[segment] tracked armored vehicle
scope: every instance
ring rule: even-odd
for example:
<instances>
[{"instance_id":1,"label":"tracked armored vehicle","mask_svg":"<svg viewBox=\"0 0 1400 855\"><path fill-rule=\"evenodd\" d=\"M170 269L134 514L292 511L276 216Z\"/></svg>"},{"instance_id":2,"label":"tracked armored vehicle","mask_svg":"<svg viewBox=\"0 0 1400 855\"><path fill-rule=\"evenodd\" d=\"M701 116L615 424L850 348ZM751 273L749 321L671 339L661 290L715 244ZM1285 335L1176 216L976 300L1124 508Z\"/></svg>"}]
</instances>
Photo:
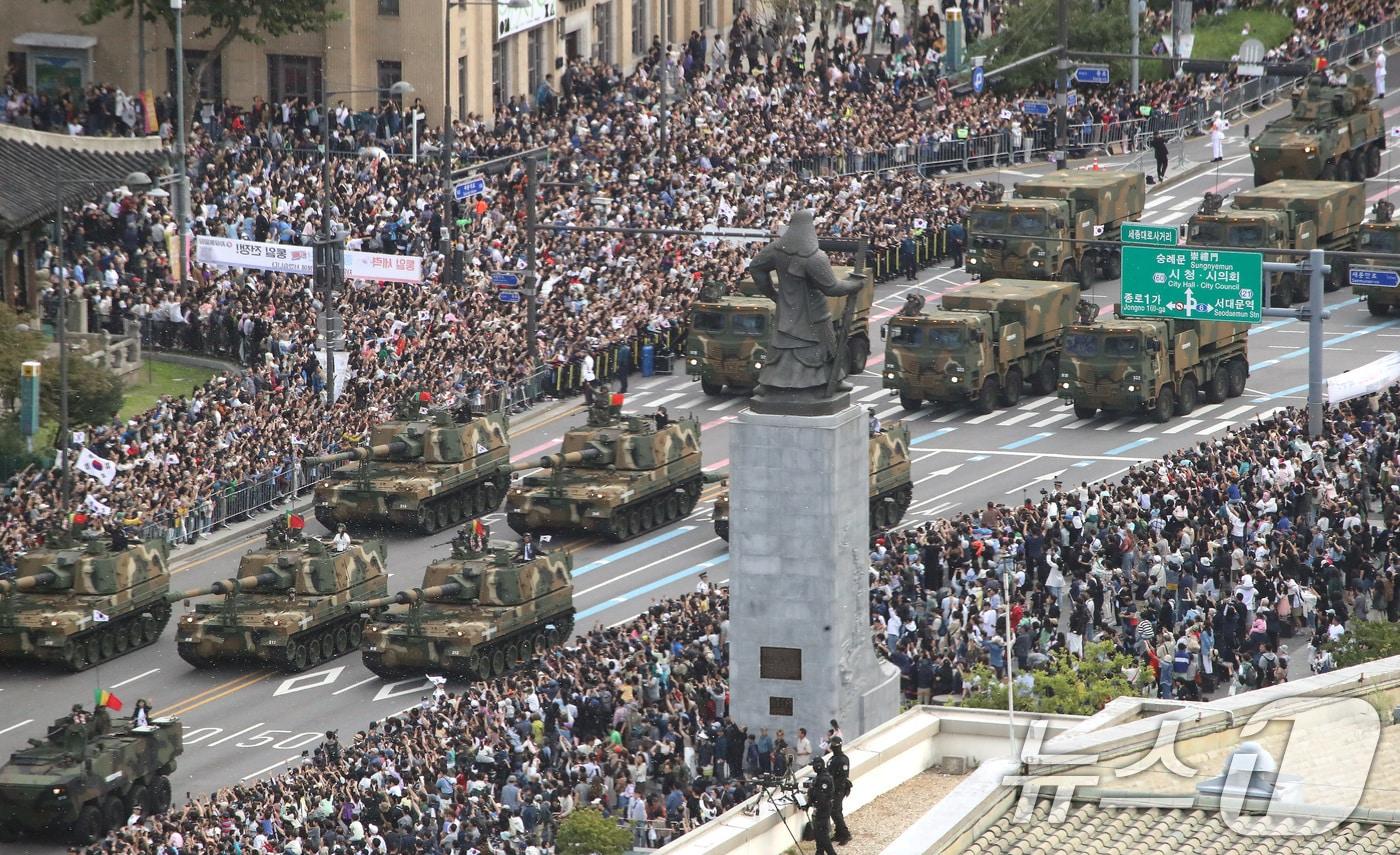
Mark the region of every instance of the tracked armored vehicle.
<instances>
[{"instance_id":1,"label":"tracked armored vehicle","mask_svg":"<svg viewBox=\"0 0 1400 855\"><path fill-rule=\"evenodd\" d=\"M370 671L387 678L414 673L457 674L486 680L571 639L574 610L571 556L564 550L544 552L524 561L509 544L491 543L488 535L462 535L453 541L452 557L429 564L421 587L353 604L352 612L373 615L366 629L362 658Z\"/></svg>"},{"instance_id":2,"label":"tracked armored vehicle","mask_svg":"<svg viewBox=\"0 0 1400 855\"><path fill-rule=\"evenodd\" d=\"M49 534L44 547L18 557L16 576L0 582L0 659L30 659L58 665L72 671L80 671L150 644L160 636L172 613L165 597L169 587L166 542L155 539L114 551L106 540L56 531Z\"/></svg>"},{"instance_id":3,"label":"tracked armored vehicle","mask_svg":"<svg viewBox=\"0 0 1400 855\"><path fill-rule=\"evenodd\" d=\"M913 489L909 451L909 434L907 424L895 422L883 426L882 432L871 436L869 442L870 470L870 527L872 532L885 530L899 524L912 501ZM716 534L727 542L729 538L730 496L727 485L716 497L712 510L712 520Z\"/></svg>"},{"instance_id":4,"label":"tracked armored vehicle","mask_svg":"<svg viewBox=\"0 0 1400 855\"><path fill-rule=\"evenodd\" d=\"M526 476L507 493L507 522L518 533L552 530L594 532L615 541L623 541L687 516L697 503L705 480L701 468L700 425L695 418L682 418L659 426L652 418L621 413L623 396L598 392L585 425L566 431L560 453L507 467L514 472L539 467L550 471Z\"/></svg>"},{"instance_id":5,"label":"tracked armored vehicle","mask_svg":"<svg viewBox=\"0 0 1400 855\"><path fill-rule=\"evenodd\" d=\"M1323 74L1312 74L1293 91L1291 114L1269 124L1250 145L1256 187L1281 178L1350 181L1359 181L1379 175L1386 139L1381 104L1374 100L1374 87L1364 74L1352 74L1345 85L1330 85Z\"/></svg>"},{"instance_id":6,"label":"tracked armored vehicle","mask_svg":"<svg viewBox=\"0 0 1400 855\"><path fill-rule=\"evenodd\" d=\"M359 647L364 626L361 616L349 609L350 602L387 594L384 545L378 540L355 540L343 553L283 525L273 525L265 545L242 556L237 577L169 595L171 601L222 594L222 602L198 603L177 624L178 653L196 668L221 660L248 660L264 662L289 672L299 672Z\"/></svg>"},{"instance_id":7,"label":"tracked armored vehicle","mask_svg":"<svg viewBox=\"0 0 1400 855\"><path fill-rule=\"evenodd\" d=\"M400 411L400 418L375 427L367 445L332 454L305 458L312 466L350 461L356 464L339 468L315 487L315 517L332 531L339 523L412 528L428 534L495 511L509 486L509 478L500 468L509 461L508 419L505 413L454 413L432 407L429 400L413 400Z\"/></svg>"},{"instance_id":8,"label":"tracked armored vehicle","mask_svg":"<svg viewBox=\"0 0 1400 855\"><path fill-rule=\"evenodd\" d=\"M15 752L0 770L0 842L13 842L21 833L58 834L81 846L93 842L110 830L123 826L134 807L140 805L148 815L168 810L173 797L169 776L176 770L176 757L183 752L183 725L177 718L157 718L138 728L130 718L112 719L105 709L79 715L80 706L70 715L56 720L43 739L29 738L29 747Z\"/></svg>"}]
</instances>

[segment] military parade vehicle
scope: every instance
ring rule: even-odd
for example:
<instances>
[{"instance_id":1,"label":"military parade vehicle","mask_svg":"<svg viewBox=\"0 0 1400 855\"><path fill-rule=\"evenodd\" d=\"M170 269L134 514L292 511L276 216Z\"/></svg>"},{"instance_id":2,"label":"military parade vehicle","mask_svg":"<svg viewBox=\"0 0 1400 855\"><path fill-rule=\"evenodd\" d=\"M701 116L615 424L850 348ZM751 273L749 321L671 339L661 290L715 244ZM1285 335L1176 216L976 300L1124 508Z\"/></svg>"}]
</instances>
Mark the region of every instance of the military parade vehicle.
<instances>
[{"instance_id":1,"label":"military parade vehicle","mask_svg":"<svg viewBox=\"0 0 1400 855\"><path fill-rule=\"evenodd\" d=\"M1122 318L1116 306L1114 318L1070 327L1066 332L1059 395L1073 403L1075 415L1086 420L1100 411L1129 414L1145 412L1157 423L1167 422L1173 414L1190 415L1202 397L1210 404L1243 394L1248 376L1248 325L1196 320Z\"/></svg>"},{"instance_id":2,"label":"military parade vehicle","mask_svg":"<svg viewBox=\"0 0 1400 855\"><path fill-rule=\"evenodd\" d=\"M724 294L713 284L703 289L689 311L688 336L685 345L686 374L699 381L706 395L719 395L725 386L749 391L757 385L776 312L774 301L762 293L752 279L746 277L738 286L738 293ZM869 315L874 296L874 280L864 265L862 250L857 253L858 266L832 266L838 279L861 278L865 286L853 296L856 301L849 330L837 330L837 342L844 341L848 373L863 374L870 354ZM842 318L845 298L827 298L832 318ZM820 240L819 245L823 250L840 251L850 241Z\"/></svg>"},{"instance_id":3,"label":"military parade vehicle","mask_svg":"<svg viewBox=\"0 0 1400 855\"><path fill-rule=\"evenodd\" d=\"M1381 104L1374 101L1375 89L1364 74L1353 73L1343 85L1329 85L1325 74L1311 74L1292 92L1292 113L1268 124L1250 146L1256 187L1280 178L1358 181L1379 175L1386 140Z\"/></svg>"},{"instance_id":4,"label":"military parade vehicle","mask_svg":"<svg viewBox=\"0 0 1400 855\"><path fill-rule=\"evenodd\" d=\"M155 642L170 619L171 609L165 598L169 587L166 543L158 538L114 550L108 541L94 536L96 531L83 531L78 521L73 532L54 530L46 536L44 545L17 558L15 576L0 582L0 659L25 659L57 664L71 671L80 671Z\"/></svg>"},{"instance_id":5,"label":"military parade vehicle","mask_svg":"<svg viewBox=\"0 0 1400 855\"><path fill-rule=\"evenodd\" d=\"M1036 395L1052 394L1058 377L1064 329L1074 322L1078 297L1074 283L1000 279L977 283L959 291L943 294L941 308L925 309L923 297L913 296L882 331L887 341L882 385L896 393L904 409L917 410L924 400L954 404L970 402L978 412L988 413L1000 405L1012 406L1020 400L1026 380Z\"/></svg>"},{"instance_id":6,"label":"military parade vehicle","mask_svg":"<svg viewBox=\"0 0 1400 855\"><path fill-rule=\"evenodd\" d=\"M968 222L968 248L965 260L967 273L980 278L1009 277L1025 279L1055 279L1076 283L1085 290L1098 278L1117 279L1121 272L1120 249L1069 241L1118 241L1120 224L1139 219L1145 206L1146 184L1143 172L1091 171L1064 171L1016 184L1011 198L1002 200L1003 186L988 182L986 200L973 205Z\"/></svg>"},{"instance_id":7,"label":"military parade vehicle","mask_svg":"<svg viewBox=\"0 0 1400 855\"><path fill-rule=\"evenodd\" d=\"M359 647L364 626L360 616L349 609L350 602L387 594L386 550L381 540L352 540L348 549L339 552L316 538L306 537L280 519L268 532L265 546L248 551L241 559L237 577L169 595L171 601L222 594L222 602L198 603L179 620L176 634L179 656L198 668L222 660L250 660L268 663L289 672L299 672Z\"/></svg>"},{"instance_id":8,"label":"military parade vehicle","mask_svg":"<svg viewBox=\"0 0 1400 855\"><path fill-rule=\"evenodd\" d=\"M352 613L370 613L362 655L366 667L383 677L429 672L488 679L570 640L574 616L571 555L565 550L541 551L525 561L510 544L491 543L487 530L462 533L453 542L452 557L429 564L421 587L351 604Z\"/></svg>"},{"instance_id":9,"label":"military parade vehicle","mask_svg":"<svg viewBox=\"0 0 1400 855\"><path fill-rule=\"evenodd\" d=\"M691 416L659 424L660 419L621 413L623 395L597 391L585 425L567 430L559 453L505 467L513 473L538 467L550 471L527 475L507 493L507 523L518 533L554 530L598 533L614 541L623 541L687 516L695 507L706 479L701 469L700 424Z\"/></svg>"},{"instance_id":10,"label":"military parade vehicle","mask_svg":"<svg viewBox=\"0 0 1400 855\"><path fill-rule=\"evenodd\" d=\"M11 843L22 833L58 834L82 846L93 842L110 830L122 827L138 804L148 815L168 810L173 797L169 776L176 770L176 757L183 752L183 725L177 718L154 718L142 727L129 718L112 719L105 707L88 714L77 705L71 714L55 721L42 740L30 737L28 747L15 752L0 770L0 842Z\"/></svg>"},{"instance_id":11,"label":"military parade vehicle","mask_svg":"<svg viewBox=\"0 0 1400 855\"><path fill-rule=\"evenodd\" d=\"M337 453L305 458L310 465L355 461L352 465L339 468L315 487L315 517L332 531L340 523L406 527L430 533L495 511L510 483L499 467L509 461L508 416L504 413L451 412L434 406L425 392L403 407L398 419L374 427L368 444Z\"/></svg>"},{"instance_id":12,"label":"military parade vehicle","mask_svg":"<svg viewBox=\"0 0 1400 855\"><path fill-rule=\"evenodd\" d=\"M872 532L889 529L901 521L912 500L913 488L909 450L909 434L907 425L899 422L882 425L882 432L871 435L869 443L870 471L870 525ZM727 542L729 538L730 496L727 487L716 496L712 511L712 520L716 534Z\"/></svg>"},{"instance_id":13,"label":"military parade vehicle","mask_svg":"<svg viewBox=\"0 0 1400 855\"><path fill-rule=\"evenodd\" d=\"M1396 269L1393 255L1400 255L1400 223L1394 219L1394 205L1386 200L1379 200L1374 207L1374 220L1362 225L1358 241L1358 252L1392 255L1392 259L1362 259L1357 265ZM1388 315L1394 306L1400 305L1400 288L1377 285L1356 285L1353 290L1355 295L1364 299L1371 314L1377 316Z\"/></svg>"},{"instance_id":14,"label":"military parade vehicle","mask_svg":"<svg viewBox=\"0 0 1400 855\"><path fill-rule=\"evenodd\" d=\"M1295 262L1296 258L1267 252L1269 248L1352 250L1356 245L1365 210L1364 183L1283 179L1233 195L1232 208L1222 210L1222 196L1208 192L1199 211L1188 220L1187 245L1240 247L1249 250L1264 250L1264 261ZM1270 275L1271 302L1276 306L1284 307L1308 298L1307 275L1292 272ZM1328 291L1347 284L1346 261L1331 260L1332 269L1326 280Z\"/></svg>"}]
</instances>

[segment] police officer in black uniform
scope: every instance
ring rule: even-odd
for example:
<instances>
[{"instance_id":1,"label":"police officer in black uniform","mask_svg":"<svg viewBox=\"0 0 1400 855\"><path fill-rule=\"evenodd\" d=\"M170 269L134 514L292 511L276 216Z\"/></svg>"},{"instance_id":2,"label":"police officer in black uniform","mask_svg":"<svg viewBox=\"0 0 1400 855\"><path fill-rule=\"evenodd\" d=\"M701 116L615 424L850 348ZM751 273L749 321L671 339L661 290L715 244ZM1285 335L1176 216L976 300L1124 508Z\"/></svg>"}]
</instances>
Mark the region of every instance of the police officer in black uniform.
<instances>
[{"instance_id":1,"label":"police officer in black uniform","mask_svg":"<svg viewBox=\"0 0 1400 855\"><path fill-rule=\"evenodd\" d=\"M834 803L835 786L831 773L827 771L825 762L820 756L811 761L815 774L808 791L807 807L811 810L810 823L816 845L816 855L836 855L832 842L830 822Z\"/></svg>"},{"instance_id":2,"label":"police officer in black uniform","mask_svg":"<svg viewBox=\"0 0 1400 855\"><path fill-rule=\"evenodd\" d=\"M844 845L852 839L844 818L843 801L851 790L849 757L843 753L843 739L837 735L831 739L829 746L832 756L830 763L830 772L833 782L832 817L835 833L835 843Z\"/></svg>"}]
</instances>

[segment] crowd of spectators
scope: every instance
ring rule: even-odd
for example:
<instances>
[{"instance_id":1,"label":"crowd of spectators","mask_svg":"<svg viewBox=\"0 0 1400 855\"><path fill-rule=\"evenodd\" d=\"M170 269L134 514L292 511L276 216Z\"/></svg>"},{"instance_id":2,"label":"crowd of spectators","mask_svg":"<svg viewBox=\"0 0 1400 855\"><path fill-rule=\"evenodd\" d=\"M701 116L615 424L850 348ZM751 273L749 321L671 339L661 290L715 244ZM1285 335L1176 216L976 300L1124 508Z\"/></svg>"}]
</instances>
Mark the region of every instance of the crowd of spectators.
<instances>
[{"instance_id":1,"label":"crowd of spectators","mask_svg":"<svg viewBox=\"0 0 1400 855\"><path fill-rule=\"evenodd\" d=\"M1308 651L1314 671L1331 668L1330 648L1357 621L1394 621L1400 618L1400 547L1392 539L1400 524L1400 386L1379 395L1328 409L1323 437L1309 441L1304 414L1292 409L1134 467L1118 483L1060 484L1014 506L996 505L909 528L883 539L872 554L873 604L877 642L902 669L910 697L963 696L989 687L969 678L979 663L1004 678L1010 663L1031 689L1038 669L1063 666L1062 653L1079 659L1089 642L1106 642L1136 660L1143 690L1161 697L1194 699L1288 680L1290 647Z\"/></svg>"}]
</instances>

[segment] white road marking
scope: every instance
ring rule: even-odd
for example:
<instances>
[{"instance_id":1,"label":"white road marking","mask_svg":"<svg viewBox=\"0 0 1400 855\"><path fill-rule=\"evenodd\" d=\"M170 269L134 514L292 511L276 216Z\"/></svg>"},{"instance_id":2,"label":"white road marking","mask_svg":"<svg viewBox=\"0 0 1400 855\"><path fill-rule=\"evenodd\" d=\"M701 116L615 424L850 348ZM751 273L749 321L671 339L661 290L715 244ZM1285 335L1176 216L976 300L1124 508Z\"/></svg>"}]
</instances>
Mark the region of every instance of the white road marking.
<instances>
[{"instance_id":1,"label":"white road marking","mask_svg":"<svg viewBox=\"0 0 1400 855\"><path fill-rule=\"evenodd\" d=\"M1216 417L1222 420L1230 420L1238 418L1241 415L1253 409L1253 404L1247 404L1235 408L1227 412L1220 414Z\"/></svg>"},{"instance_id":2,"label":"white road marking","mask_svg":"<svg viewBox=\"0 0 1400 855\"><path fill-rule=\"evenodd\" d=\"M110 686L113 689L119 688L147 676L155 673L161 670L160 668L154 668L147 671Z\"/></svg>"},{"instance_id":3,"label":"white road marking","mask_svg":"<svg viewBox=\"0 0 1400 855\"><path fill-rule=\"evenodd\" d=\"M1005 427L1011 426L1035 417L1040 414L1033 411L1024 412L998 423L998 426Z\"/></svg>"},{"instance_id":4,"label":"white road marking","mask_svg":"<svg viewBox=\"0 0 1400 855\"><path fill-rule=\"evenodd\" d=\"M1193 415L1198 416L1211 412L1221 406L1221 404L1216 403L1214 404L1207 404L1203 406L1199 406L1193 411Z\"/></svg>"},{"instance_id":5,"label":"white road marking","mask_svg":"<svg viewBox=\"0 0 1400 855\"><path fill-rule=\"evenodd\" d=\"M950 474L957 469L963 464L955 464L955 465L938 470L931 473L918 479L913 482L914 486L921 484L933 478Z\"/></svg>"},{"instance_id":6,"label":"white road marking","mask_svg":"<svg viewBox=\"0 0 1400 855\"><path fill-rule=\"evenodd\" d=\"M574 593L576 597L599 589L684 554L706 546L720 542L720 538L714 537L680 551L669 553L663 557L625 573L620 574L591 587Z\"/></svg>"},{"instance_id":7,"label":"white road marking","mask_svg":"<svg viewBox=\"0 0 1400 855\"><path fill-rule=\"evenodd\" d=\"M1069 418L1073 417L1073 412L1062 412L1048 417L1036 422L1032 423L1031 427L1044 427Z\"/></svg>"},{"instance_id":8,"label":"white road marking","mask_svg":"<svg viewBox=\"0 0 1400 855\"><path fill-rule=\"evenodd\" d=\"M1120 417L1112 420L1107 423L1097 427L1094 429L1101 431L1107 431L1112 430L1128 421L1128 418L1124 417Z\"/></svg>"},{"instance_id":9,"label":"white road marking","mask_svg":"<svg viewBox=\"0 0 1400 855\"><path fill-rule=\"evenodd\" d=\"M1001 412L994 410L992 412L974 417L967 420L967 424L981 424L998 417L1003 414Z\"/></svg>"},{"instance_id":10,"label":"white road marking","mask_svg":"<svg viewBox=\"0 0 1400 855\"><path fill-rule=\"evenodd\" d=\"M679 411L687 411L695 408L705 402L705 400L702 396L701 398L691 398L676 405L676 409Z\"/></svg>"},{"instance_id":11,"label":"white road marking","mask_svg":"<svg viewBox=\"0 0 1400 855\"><path fill-rule=\"evenodd\" d=\"M956 409L941 416L931 419L932 422L945 423L954 420L963 412L959 409Z\"/></svg>"},{"instance_id":12,"label":"white road marking","mask_svg":"<svg viewBox=\"0 0 1400 855\"><path fill-rule=\"evenodd\" d=\"M1095 418L1085 419L1080 419L1074 422L1064 425L1064 429L1072 430L1081 428L1095 421L1096 417Z\"/></svg>"},{"instance_id":13,"label":"white road marking","mask_svg":"<svg viewBox=\"0 0 1400 855\"><path fill-rule=\"evenodd\" d=\"M882 420L891 415L902 410L903 409L902 405L896 405L876 413L876 417Z\"/></svg>"},{"instance_id":14,"label":"white road marking","mask_svg":"<svg viewBox=\"0 0 1400 855\"><path fill-rule=\"evenodd\" d=\"M1018 409L1025 410L1034 410L1044 405L1053 401L1059 400L1055 395L1045 395L1034 398L1031 402L1021 405Z\"/></svg>"},{"instance_id":15,"label":"white road marking","mask_svg":"<svg viewBox=\"0 0 1400 855\"><path fill-rule=\"evenodd\" d=\"M333 696L347 692L353 689L379 679L377 676L372 676L365 679L338 690L332 693Z\"/></svg>"},{"instance_id":16,"label":"white road marking","mask_svg":"<svg viewBox=\"0 0 1400 855\"><path fill-rule=\"evenodd\" d=\"M298 754L275 763L240 778L240 781L245 781L259 776L265 773L282 766L300 759L302 755Z\"/></svg>"},{"instance_id":17,"label":"white road marking","mask_svg":"<svg viewBox=\"0 0 1400 855\"><path fill-rule=\"evenodd\" d=\"M1201 424L1203 420L1199 419L1187 419L1162 431L1165 434L1177 434L1197 425Z\"/></svg>"},{"instance_id":18,"label":"white road marking","mask_svg":"<svg viewBox=\"0 0 1400 855\"><path fill-rule=\"evenodd\" d=\"M1208 435L1234 426L1234 422L1224 421L1200 429L1196 431L1196 435Z\"/></svg>"},{"instance_id":19,"label":"white road marking","mask_svg":"<svg viewBox=\"0 0 1400 855\"><path fill-rule=\"evenodd\" d=\"M682 392L674 392L663 396L651 402L648 406L653 407L659 407L672 400L682 397L684 393Z\"/></svg>"},{"instance_id":20,"label":"white road marking","mask_svg":"<svg viewBox=\"0 0 1400 855\"><path fill-rule=\"evenodd\" d=\"M739 397L733 397L717 405L711 406L707 409L711 411L722 411L733 407L745 401L746 399Z\"/></svg>"},{"instance_id":21,"label":"white road marking","mask_svg":"<svg viewBox=\"0 0 1400 855\"><path fill-rule=\"evenodd\" d=\"M1151 430L1157 426L1155 422L1148 422L1129 429L1129 432L1134 433L1142 433Z\"/></svg>"},{"instance_id":22,"label":"white road marking","mask_svg":"<svg viewBox=\"0 0 1400 855\"><path fill-rule=\"evenodd\" d=\"M1154 196L1145 203L1144 209L1150 209L1173 199L1175 195L1171 194L1162 194Z\"/></svg>"},{"instance_id":23,"label":"white road marking","mask_svg":"<svg viewBox=\"0 0 1400 855\"><path fill-rule=\"evenodd\" d=\"M1040 455L1029 455L1016 463L997 471L993 472L933 497L933 499L942 499L965 490L990 479L1001 476L1034 460L1039 459Z\"/></svg>"},{"instance_id":24,"label":"white road marking","mask_svg":"<svg viewBox=\"0 0 1400 855\"><path fill-rule=\"evenodd\" d=\"M32 719L26 719L8 727L0 729L0 734L4 734L29 724L34 720Z\"/></svg>"},{"instance_id":25,"label":"white road marking","mask_svg":"<svg viewBox=\"0 0 1400 855\"><path fill-rule=\"evenodd\" d=\"M245 734L263 726L263 721L222 738L209 744L209 748L215 746Z\"/></svg>"},{"instance_id":26,"label":"white road marking","mask_svg":"<svg viewBox=\"0 0 1400 855\"><path fill-rule=\"evenodd\" d=\"M859 403L867 403L887 394L887 390L881 388L859 399Z\"/></svg>"}]
</instances>

